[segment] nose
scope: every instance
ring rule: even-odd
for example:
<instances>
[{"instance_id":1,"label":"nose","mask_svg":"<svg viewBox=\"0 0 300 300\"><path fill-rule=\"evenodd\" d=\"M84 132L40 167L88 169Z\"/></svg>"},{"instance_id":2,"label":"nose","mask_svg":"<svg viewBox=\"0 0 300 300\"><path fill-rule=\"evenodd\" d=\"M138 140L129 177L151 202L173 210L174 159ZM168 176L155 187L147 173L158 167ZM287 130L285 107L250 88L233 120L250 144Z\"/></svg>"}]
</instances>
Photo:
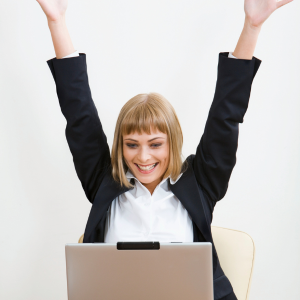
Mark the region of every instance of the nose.
<instances>
[{"instance_id":1,"label":"nose","mask_svg":"<svg viewBox=\"0 0 300 300\"><path fill-rule=\"evenodd\" d=\"M151 155L148 150L147 147L141 147L141 148L138 154L138 158L141 163L146 163L151 157Z\"/></svg>"}]
</instances>

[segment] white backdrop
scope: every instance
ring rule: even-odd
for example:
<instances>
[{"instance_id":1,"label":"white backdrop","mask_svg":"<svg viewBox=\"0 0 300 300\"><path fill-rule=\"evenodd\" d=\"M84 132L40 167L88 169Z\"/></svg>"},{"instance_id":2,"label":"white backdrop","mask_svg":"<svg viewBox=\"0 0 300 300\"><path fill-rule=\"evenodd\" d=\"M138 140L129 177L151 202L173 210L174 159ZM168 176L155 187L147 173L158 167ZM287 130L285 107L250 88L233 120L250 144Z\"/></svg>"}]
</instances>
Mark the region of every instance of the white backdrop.
<instances>
[{"instance_id":1,"label":"white backdrop","mask_svg":"<svg viewBox=\"0 0 300 300\"><path fill-rule=\"evenodd\" d=\"M0 8L0 202L1 237L0 242L0 298L12 300L67 300L64 247L66 243L76 242L84 230L91 205L86 199L76 174L64 133L66 122L60 110L52 76L46 62L55 55L45 15L35 0L17 1L1 0ZM226 1L166 0L89 1L69 0L67 23L75 48L80 52L86 53L90 88L111 147L116 119L121 106L129 99L139 93L152 91L161 93L173 104L179 116L184 134L184 156L194 153L201 136L215 89L219 52L234 51L244 23L243 0ZM300 2L294 1L275 12L263 26L254 55L263 61L252 85L249 108L241 125L237 163L231 177L228 192L215 209L213 225L237 229L250 233L256 244L256 259L250 299L261 300L300 299L300 239L299 196L300 168L299 76Z\"/></svg>"}]
</instances>

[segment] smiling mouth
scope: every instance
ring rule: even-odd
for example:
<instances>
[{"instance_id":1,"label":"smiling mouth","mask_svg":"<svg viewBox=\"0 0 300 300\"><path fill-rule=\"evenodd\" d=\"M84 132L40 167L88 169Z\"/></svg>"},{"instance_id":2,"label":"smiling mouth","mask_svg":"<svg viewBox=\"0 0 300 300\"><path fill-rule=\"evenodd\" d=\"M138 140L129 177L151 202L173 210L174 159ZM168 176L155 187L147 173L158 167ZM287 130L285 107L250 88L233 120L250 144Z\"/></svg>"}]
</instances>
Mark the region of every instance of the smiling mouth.
<instances>
[{"instance_id":1,"label":"smiling mouth","mask_svg":"<svg viewBox=\"0 0 300 300\"><path fill-rule=\"evenodd\" d=\"M144 165L135 164L139 170L140 171L143 173L148 173L153 170L154 170L154 169L158 164L159 163L156 163L148 165L144 166L146 165L142 166Z\"/></svg>"}]
</instances>

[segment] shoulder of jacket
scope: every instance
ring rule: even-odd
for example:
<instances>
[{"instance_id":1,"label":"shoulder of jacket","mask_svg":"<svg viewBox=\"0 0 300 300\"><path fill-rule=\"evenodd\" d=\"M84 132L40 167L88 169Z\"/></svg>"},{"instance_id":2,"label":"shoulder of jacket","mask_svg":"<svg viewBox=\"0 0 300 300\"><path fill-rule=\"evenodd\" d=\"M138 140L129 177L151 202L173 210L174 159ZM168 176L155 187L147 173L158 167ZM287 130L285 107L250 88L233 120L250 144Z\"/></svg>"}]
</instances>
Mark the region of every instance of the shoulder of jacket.
<instances>
[{"instance_id":1,"label":"shoulder of jacket","mask_svg":"<svg viewBox=\"0 0 300 300\"><path fill-rule=\"evenodd\" d=\"M192 167L192 166L195 156L195 154L192 154L190 155L185 159L184 164L188 163L187 164L190 166L188 167Z\"/></svg>"}]
</instances>

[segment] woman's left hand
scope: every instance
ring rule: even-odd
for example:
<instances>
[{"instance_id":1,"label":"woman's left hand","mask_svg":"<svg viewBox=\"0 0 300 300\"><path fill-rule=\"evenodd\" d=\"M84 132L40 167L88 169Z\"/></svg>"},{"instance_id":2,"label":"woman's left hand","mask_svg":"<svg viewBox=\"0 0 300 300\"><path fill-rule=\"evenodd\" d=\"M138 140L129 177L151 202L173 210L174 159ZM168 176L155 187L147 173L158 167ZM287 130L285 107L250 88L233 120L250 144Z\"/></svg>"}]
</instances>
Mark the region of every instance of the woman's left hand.
<instances>
[{"instance_id":1,"label":"woman's left hand","mask_svg":"<svg viewBox=\"0 0 300 300\"><path fill-rule=\"evenodd\" d=\"M244 4L245 16L246 19L252 27L260 27L275 10L280 7L293 1L294 0L245 0Z\"/></svg>"}]
</instances>

